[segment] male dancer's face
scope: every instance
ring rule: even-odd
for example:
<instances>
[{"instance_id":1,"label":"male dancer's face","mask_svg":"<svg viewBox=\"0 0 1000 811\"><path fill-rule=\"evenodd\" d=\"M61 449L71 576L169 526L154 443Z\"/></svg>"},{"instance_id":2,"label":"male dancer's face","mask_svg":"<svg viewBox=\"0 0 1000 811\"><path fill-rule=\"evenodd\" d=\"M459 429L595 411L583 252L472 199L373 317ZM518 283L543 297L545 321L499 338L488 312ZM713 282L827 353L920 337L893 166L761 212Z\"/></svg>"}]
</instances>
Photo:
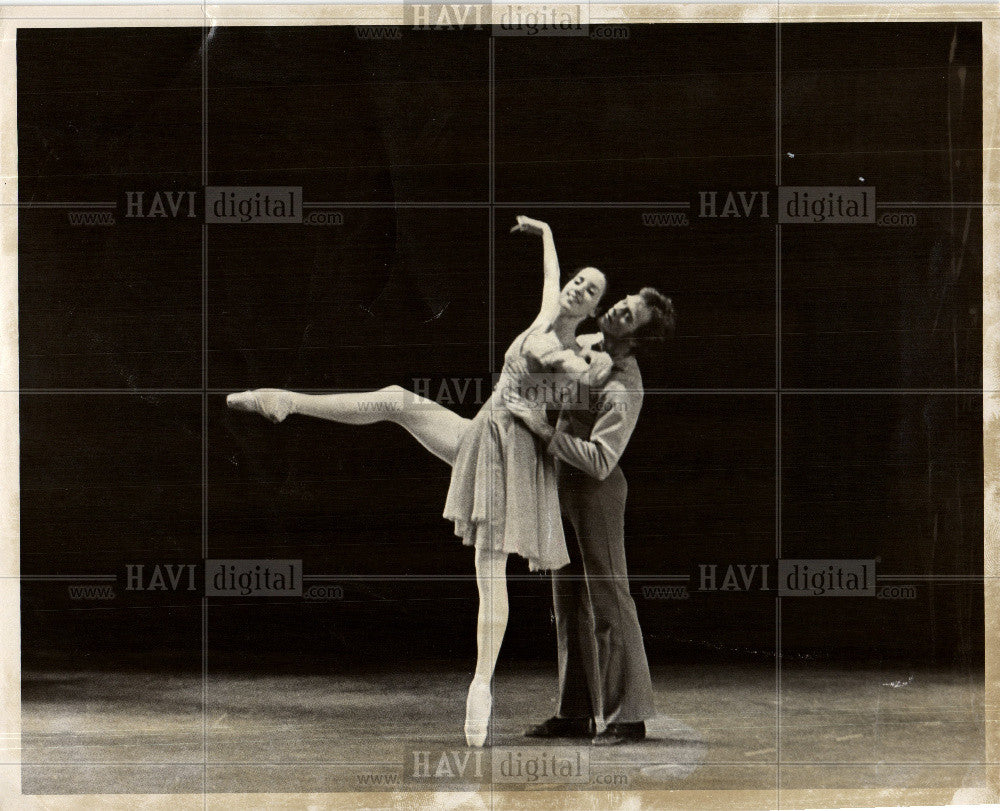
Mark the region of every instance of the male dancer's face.
<instances>
[{"instance_id":1,"label":"male dancer's face","mask_svg":"<svg viewBox=\"0 0 1000 811\"><path fill-rule=\"evenodd\" d=\"M621 340L628 337L649 321L652 315L651 310L640 295L633 294L625 297L611 307L599 320L598 324L602 332L606 336L616 340Z\"/></svg>"}]
</instances>

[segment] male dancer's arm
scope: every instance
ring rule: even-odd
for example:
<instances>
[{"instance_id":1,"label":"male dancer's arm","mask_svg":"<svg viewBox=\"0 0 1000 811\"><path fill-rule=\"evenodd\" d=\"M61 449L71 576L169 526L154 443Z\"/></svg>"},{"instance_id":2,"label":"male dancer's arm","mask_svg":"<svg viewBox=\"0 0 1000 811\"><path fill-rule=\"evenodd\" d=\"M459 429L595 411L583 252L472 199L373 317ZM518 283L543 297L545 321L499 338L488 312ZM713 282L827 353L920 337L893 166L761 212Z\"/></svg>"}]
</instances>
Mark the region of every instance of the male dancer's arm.
<instances>
[{"instance_id":1,"label":"male dancer's arm","mask_svg":"<svg viewBox=\"0 0 1000 811\"><path fill-rule=\"evenodd\" d=\"M610 475L627 445L637 422L643 399L642 386L628 387L621 380L613 377L604 385L596 405L598 414L588 439L576 437L565 430L565 418L561 417L556 427L549 425L540 409L515 405L509 409L534 433L542 439L548 452L565 463L569 464L602 481Z\"/></svg>"}]
</instances>

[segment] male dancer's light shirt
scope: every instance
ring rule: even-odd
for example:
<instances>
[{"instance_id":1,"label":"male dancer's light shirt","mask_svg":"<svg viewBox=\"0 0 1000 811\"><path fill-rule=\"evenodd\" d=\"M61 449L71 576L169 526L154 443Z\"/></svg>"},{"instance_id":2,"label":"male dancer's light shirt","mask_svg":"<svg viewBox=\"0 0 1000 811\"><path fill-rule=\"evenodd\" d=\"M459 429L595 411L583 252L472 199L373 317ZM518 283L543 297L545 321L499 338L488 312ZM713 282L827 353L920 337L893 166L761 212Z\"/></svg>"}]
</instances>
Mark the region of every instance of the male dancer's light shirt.
<instances>
[{"instance_id":1,"label":"male dancer's light shirt","mask_svg":"<svg viewBox=\"0 0 1000 811\"><path fill-rule=\"evenodd\" d=\"M605 480L615 468L628 443L637 422L643 399L642 380L638 364L633 356L615 358L610 376L602 388L590 391L590 408L563 408L547 448L548 452L558 459L579 469L599 480ZM592 348L592 336L580 336L580 344L586 348Z\"/></svg>"}]
</instances>

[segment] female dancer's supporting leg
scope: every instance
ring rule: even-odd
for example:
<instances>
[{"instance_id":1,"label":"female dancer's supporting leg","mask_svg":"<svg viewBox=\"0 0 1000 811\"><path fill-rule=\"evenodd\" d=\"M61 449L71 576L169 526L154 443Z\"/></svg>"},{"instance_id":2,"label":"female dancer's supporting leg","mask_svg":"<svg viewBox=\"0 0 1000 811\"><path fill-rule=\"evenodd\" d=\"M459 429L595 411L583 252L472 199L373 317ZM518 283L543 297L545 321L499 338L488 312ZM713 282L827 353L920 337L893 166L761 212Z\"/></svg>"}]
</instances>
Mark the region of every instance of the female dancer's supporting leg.
<instances>
[{"instance_id":1,"label":"female dancer's supporting leg","mask_svg":"<svg viewBox=\"0 0 1000 811\"><path fill-rule=\"evenodd\" d=\"M506 579L507 553L476 548L475 562L479 604L477 623L477 660L474 678L469 690L466 709L465 735L468 745L482 747L486 739L492 703L491 692L491 682L508 621L508 593Z\"/></svg>"},{"instance_id":2,"label":"female dancer's supporting leg","mask_svg":"<svg viewBox=\"0 0 1000 811\"><path fill-rule=\"evenodd\" d=\"M229 395L226 402L233 409L259 413L277 424L293 413L354 425L371 424L381 421L392 421L402 426L429 451L448 464L453 464L464 432L470 422L441 405L397 386L391 386L372 392L311 395L276 389L260 389ZM477 661L475 673L467 698L465 731L468 745L481 746L485 743L491 711L491 682L508 620L508 596L506 580L507 554L487 549L477 549L475 555L477 586L480 599L477 622Z\"/></svg>"}]
</instances>

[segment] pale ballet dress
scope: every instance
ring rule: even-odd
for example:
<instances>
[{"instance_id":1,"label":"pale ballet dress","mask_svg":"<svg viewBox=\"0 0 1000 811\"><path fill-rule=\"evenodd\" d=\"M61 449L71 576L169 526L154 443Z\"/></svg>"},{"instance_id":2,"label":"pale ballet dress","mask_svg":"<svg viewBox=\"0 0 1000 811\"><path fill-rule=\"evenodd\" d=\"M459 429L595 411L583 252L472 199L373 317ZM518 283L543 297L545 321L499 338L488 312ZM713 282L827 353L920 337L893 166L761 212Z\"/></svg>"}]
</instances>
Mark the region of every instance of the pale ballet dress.
<instances>
[{"instance_id":1,"label":"pale ballet dress","mask_svg":"<svg viewBox=\"0 0 1000 811\"><path fill-rule=\"evenodd\" d=\"M535 356L563 349L554 333L529 328L515 339L505 354L503 369L492 394L468 427L462 439L453 468L444 513L446 519L454 522L456 535L462 538L465 545L519 555L527 559L531 571L562 568L569 562L559 505L554 460L537 437L505 407L505 392L520 390L519 384L526 376L543 372L547 369L533 357L524 352L528 341Z\"/></svg>"}]
</instances>

